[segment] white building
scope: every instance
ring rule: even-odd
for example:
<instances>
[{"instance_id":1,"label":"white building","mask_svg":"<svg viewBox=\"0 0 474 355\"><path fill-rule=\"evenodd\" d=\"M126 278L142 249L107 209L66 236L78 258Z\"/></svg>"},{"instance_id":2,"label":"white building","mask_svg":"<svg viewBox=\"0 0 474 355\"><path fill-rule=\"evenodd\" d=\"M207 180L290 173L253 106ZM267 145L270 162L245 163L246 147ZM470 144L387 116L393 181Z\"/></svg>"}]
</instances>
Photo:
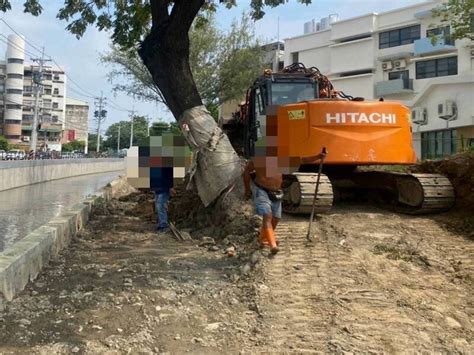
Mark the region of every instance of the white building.
<instances>
[{"instance_id":1,"label":"white building","mask_svg":"<svg viewBox=\"0 0 474 355\"><path fill-rule=\"evenodd\" d=\"M438 19L432 17L432 9L439 5L442 1L431 1L382 13L372 13L344 20L326 18L324 27L306 24L305 29L306 34L285 40L285 66L299 61L307 66L315 66L328 76L337 90L341 90L350 95L374 99L382 97L386 100L399 100L412 109L414 141L415 149L419 158L433 158L447 155L474 145L474 44L468 39L451 41L442 35L450 33L450 27ZM437 44L433 45L430 38L438 34Z\"/></svg>"},{"instance_id":2,"label":"white building","mask_svg":"<svg viewBox=\"0 0 474 355\"><path fill-rule=\"evenodd\" d=\"M0 133L6 136L10 143L17 144L21 146L28 147L31 136L35 99L33 87L33 80L39 69L37 63L25 63L25 40L20 36L9 34L5 62L0 61L0 97L2 110L0 116ZM42 146L45 142L51 150L61 150L60 138L64 128L66 105L66 74L57 67L47 65L43 67L42 84L42 90L39 101L39 122L41 126L38 132L38 144Z\"/></svg>"}]
</instances>

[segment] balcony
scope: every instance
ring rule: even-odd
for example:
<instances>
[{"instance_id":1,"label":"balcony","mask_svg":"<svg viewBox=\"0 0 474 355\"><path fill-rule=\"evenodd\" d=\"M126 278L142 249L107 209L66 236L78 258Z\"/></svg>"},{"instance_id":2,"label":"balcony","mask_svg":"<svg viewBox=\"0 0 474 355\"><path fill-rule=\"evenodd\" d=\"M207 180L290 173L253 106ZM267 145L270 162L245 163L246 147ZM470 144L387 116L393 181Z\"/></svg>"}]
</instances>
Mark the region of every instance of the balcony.
<instances>
[{"instance_id":1,"label":"balcony","mask_svg":"<svg viewBox=\"0 0 474 355\"><path fill-rule=\"evenodd\" d=\"M456 49L455 45L453 40L446 39L441 36L437 36L437 42L433 45L431 38L424 38L414 41L414 55L428 55L432 54L452 51Z\"/></svg>"},{"instance_id":2,"label":"balcony","mask_svg":"<svg viewBox=\"0 0 474 355\"><path fill-rule=\"evenodd\" d=\"M411 93L413 92L413 79L394 79L396 80L391 80L379 82L375 83L375 91L376 97L382 97L392 95Z\"/></svg>"}]
</instances>

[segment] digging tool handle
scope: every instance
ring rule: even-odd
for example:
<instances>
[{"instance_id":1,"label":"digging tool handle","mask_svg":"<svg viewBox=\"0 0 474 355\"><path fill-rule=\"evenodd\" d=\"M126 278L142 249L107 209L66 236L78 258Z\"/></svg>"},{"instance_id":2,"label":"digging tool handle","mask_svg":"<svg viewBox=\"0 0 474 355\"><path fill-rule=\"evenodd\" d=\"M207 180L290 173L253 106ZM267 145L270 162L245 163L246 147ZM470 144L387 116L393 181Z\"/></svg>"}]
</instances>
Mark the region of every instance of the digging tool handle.
<instances>
[{"instance_id":1,"label":"digging tool handle","mask_svg":"<svg viewBox=\"0 0 474 355\"><path fill-rule=\"evenodd\" d=\"M320 181L321 173L322 173L322 169L325 157L327 153L326 147L322 147L322 154L324 155L321 159L319 166L316 185L314 194L313 201L312 209L309 223L307 235L307 239L310 241L313 241L312 234L312 223L314 218L315 208Z\"/></svg>"}]
</instances>

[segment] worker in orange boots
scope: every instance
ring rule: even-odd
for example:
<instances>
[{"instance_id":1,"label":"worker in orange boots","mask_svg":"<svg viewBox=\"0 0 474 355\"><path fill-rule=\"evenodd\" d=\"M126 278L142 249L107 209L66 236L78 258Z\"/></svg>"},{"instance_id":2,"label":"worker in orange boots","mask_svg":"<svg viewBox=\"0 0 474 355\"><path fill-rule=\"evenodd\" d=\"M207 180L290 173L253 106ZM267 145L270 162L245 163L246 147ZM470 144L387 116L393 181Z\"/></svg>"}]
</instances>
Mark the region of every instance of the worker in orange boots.
<instances>
[{"instance_id":1,"label":"worker in orange boots","mask_svg":"<svg viewBox=\"0 0 474 355\"><path fill-rule=\"evenodd\" d=\"M275 235L275 230L281 218L282 210L282 200L283 194L282 187L283 177L281 165L278 156L265 156L257 155L250 160L246 166L243 175L245 191L245 198L249 199L253 196L257 214L263 217L263 221L260 230L259 242L262 247L269 246L273 255L279 251L277 239ZM321 153L315 156L304 158L297 158L297 165L305 164L319 160L324 159L326 153ZM295 158L291 160L295 163Z\"/></svg>"}]
</instances>

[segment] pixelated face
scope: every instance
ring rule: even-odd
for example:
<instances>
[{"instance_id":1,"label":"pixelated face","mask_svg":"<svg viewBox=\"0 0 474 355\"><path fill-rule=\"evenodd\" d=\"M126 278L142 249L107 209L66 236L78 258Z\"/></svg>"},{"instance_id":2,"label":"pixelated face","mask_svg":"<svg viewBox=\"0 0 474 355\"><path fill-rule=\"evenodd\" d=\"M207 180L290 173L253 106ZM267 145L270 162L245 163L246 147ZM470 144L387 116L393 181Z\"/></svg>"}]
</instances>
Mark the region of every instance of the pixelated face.
<instances>
[{"instance_id":1,"label":"pixelated face","mask_svg":"<svg viewBox=\"0 0 474 355\"><path fill-rule=\"evenodd\" d=\"M264 168L269 177L278 174L290 174L297 171L301 160L297 157L289 157L284 154L285 150L279 143L278 138L278 134L277 117L273 116L267 116L266 120L262 121L260 126L261 132L265 134L258 139L255 144L255 156L251 158L254 162L255 167Z\"/></svg>"},{"instance_id":2,"label":"pixelated face","mask_svg":"<svg viewBox=\"0 0 474 355\"><path fill-rule=\"evenodd\" d=\"M148 137L146 143L138 146L134 146L128 150L126 161L127 171L127 179L130 184L136 188L156 190L170 188L177 183L182 182L191 164L191 151L186 142L184 137L170 133L165 133L160 136L154 136Z\"/></svg>"}]
</instances>

